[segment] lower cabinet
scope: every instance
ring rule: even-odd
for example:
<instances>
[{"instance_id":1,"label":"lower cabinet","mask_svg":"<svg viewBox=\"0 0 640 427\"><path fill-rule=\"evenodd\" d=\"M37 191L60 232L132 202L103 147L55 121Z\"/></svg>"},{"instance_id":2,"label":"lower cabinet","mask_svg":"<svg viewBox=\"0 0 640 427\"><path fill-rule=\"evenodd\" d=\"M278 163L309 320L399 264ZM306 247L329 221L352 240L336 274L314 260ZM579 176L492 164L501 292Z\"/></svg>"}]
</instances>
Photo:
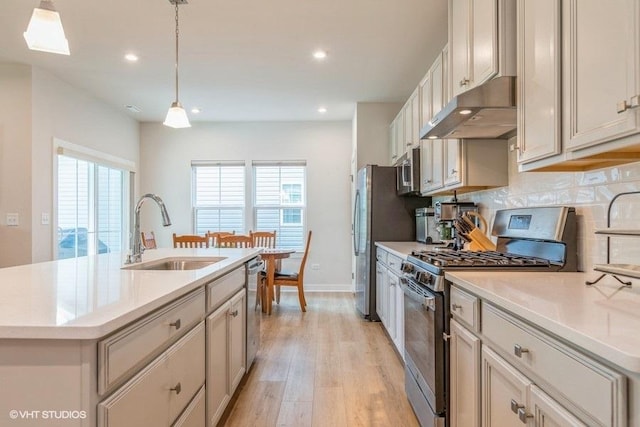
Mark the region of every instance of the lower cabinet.
<instances>
[{"instance_id":1,"label":"lower cabinet","mask_svg":"<svg viewBox=\"0 0 640 427\"><path fill-rule=\"evenodd\" d=\"M376 310L378 317L385 327L387 326L388 322L387 315L388 317L388 278L386 265L379 261L376 264Z\"/></svg>"},{"instance_id":2,"label":"lower cabinet","mask_svg":"<svg viewBox=\"0 0 640 427\"><path fill-rule=\"evenodd\" d=\"M217 424L246 370L245 357L245 340L246 328L245 321L246 293L244 288L206 318L207 340L207 358L206 369L207 391L207 426L213 426Z\"/></svg>"},{"instance_id":3,"label":"lower cabinet","mask_svg":"<svg viewBox=\"0 0 640 427\"><path fill-rule=\"evenodd\" d=\"M509 427L523 424L530 427L555 426L586 426L627 427L626 403L627 399L627 378L609 367L574 349L534 326L454 285L451 289L451 310L453 318L450 324L450 427Z\"/></svg>"},{"instance_id":4,"label":"lower cabinet","mask_svg":"<svg viewBox=\"0 0 640 427\"><path fill-rule=\"evenodd\" d=\"M390 338L396 347L403 360L404 360L404 295L400 284L400 280L402 259L377 247L376 280L376 311Z\"/></svg>"},{"instance_id":5,"label":"lower cabinet","mask_svg":"<svg viewBox=\"0 0 640 427\"><path fill-rule=\"evenodd\" d=\"M197 393L203 386L205 378L205 326L202 322L170 347L109 397L98 405L98 426L108 427L125 426L147 427L170 426L189 404ZM153 410L140 410L143 406Z\"/></svg>"},{"instance_id":6,"label":"lower cabinet","mask_svg":"<svg viewBox=\"0 0 640 427\"><path fill-rule=\"evenodd\" d=\"M206 390L204 385L172 427L201 427L206 425L206 399L205 401Z\"/></svg>"}]
</instances>

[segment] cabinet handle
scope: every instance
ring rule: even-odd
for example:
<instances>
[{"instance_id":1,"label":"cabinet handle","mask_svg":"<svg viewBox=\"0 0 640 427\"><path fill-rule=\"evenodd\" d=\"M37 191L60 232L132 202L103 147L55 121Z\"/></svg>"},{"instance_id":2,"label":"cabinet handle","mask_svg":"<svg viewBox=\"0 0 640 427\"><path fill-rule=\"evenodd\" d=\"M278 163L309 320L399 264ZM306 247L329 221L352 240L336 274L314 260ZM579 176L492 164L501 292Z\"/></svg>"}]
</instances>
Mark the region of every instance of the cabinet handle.
<instances>
[{"instance_id":1,"label":"cabinet handle","mask_svg":"<svg viewBox=\"0 0 640 427\"><path fill-rule=\"evenodd\" d=\"M617 111L619 114L624 112L629 109L632 109L640 107L640 95L636 95L631 98L629 103L626 99L622 101L617 104Z\"/></svg>"},{"instance_id":2,"label":"cabinet handle","mask_svg":"<svg viewBox=\"0 0 640 427\"><path fill-rule=\"evenodd\" d=\"M448 341L451 337L452 336L451 334L447 334L443 332L443 339L444 341Z\"/></svg>"},{"instance_id":3,"label":"cabinet handle","mask_svg":"<svg viewBox=\"0 0 640 427\"><path fill-rule=\"evenodd\" d=\"M462 310L462 306L457 304L451 304L451 309L452 311L456 311L458 309Z\"/></svg>"},{"instance_id":4,"label":"cabinet handle","mask_svg":"<svg viewBox=\"0 0 640 427\"><path fill-rule=\"evenodd\" d=\"M533 417L533 415L526 412L524 408L525 407L518 409L518 417L522 423L527 424L527 419Z\"/></svg>"},{"instance_id":5,"label":"cabinet handle","mask_svg":"<svg viewBox=\"0 0 640 427\"><path fill-rule=\"evenodd\" d=\"M169 389L172 391L174 391L178 396L181 392L181 384L182 383L178 382L175 387Z\"/></svg>"},{"instance_id":6,"label":"cabinet handle","mask_svg":"<svg viewBox=\"0 0 640 427\"><path fill-rule=\"evenodd\" d=\"M520 404L516 401L513 398L510 403L511 410L514 414L518 414L518 411L522 408L524 408L524 405Z\"/></svg>"},{"instance_id":7,"label":"cabinet handle","mask_svg":"<svg viewBox=\"0 0 640 427\"><path fill-rule=\"evenodd\" d=\"M182 320L178 319L176 321L169 324L171 327L175 327L176 330L179 330L181 326L181 321Z\"/></svg>"},{"instance_id":8,"label":"cabinet handle","mask_svg":"<svg viewBox=\"0 0 640 427\"><path fill-rule=\"evenodd\" d=\"M523 353L529 353L529 349L521 347L519 344L515 344L514 347L514 353L517 357L521 358Z\"/></svg>"},{"instance_id":9,"label":"cabinet handle","mask_svg":"<svg viewBox=\"0 0 640 427\"><path fill-rule=\"evenodd\" d=\"M462 79L459 83L460 86L462 87L468 85L470 81L469 80L469 79L465 77L465 78Z\"/></svg>"},{"instance_id":10,"label":"cabinet handle","mask_svg":"<svg viewBox=\"0 0 640 427\"><path fill-rule=\"evenodd\" d=\"M237 317L239 313L238 310L236 310L234 311L229 313L229 315L233 317Z\"/></svg>"},{"instance_id":11,"label":"cabinet handle","mask_svg":"<svg viewBox=\"0 0 640 427\"><path fill-rule=\"evenodd\" d=\"M451 172L451 174L456 174L458 171L456 169L452 169Z\"/></svg>"}]
</instances>

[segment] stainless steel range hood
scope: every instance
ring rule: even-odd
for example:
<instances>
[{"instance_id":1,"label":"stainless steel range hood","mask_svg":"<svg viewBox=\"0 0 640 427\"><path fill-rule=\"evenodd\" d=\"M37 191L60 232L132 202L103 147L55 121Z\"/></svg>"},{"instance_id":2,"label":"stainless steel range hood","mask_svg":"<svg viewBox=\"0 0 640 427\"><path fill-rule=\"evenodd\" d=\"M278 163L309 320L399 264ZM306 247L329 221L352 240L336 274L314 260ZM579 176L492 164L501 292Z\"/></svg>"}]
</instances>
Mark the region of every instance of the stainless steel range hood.
<instances>
[{"instance_id":1,"label":"stainless steel range hood","mask_svg":"<svg viewBox=\"0 0 640 427\"><path fill-rule=\"evenodd\" d=\"M515 135L517 126L516 91L516 77L498 77L455 97L421 129L420 138L425 139L455 138L460 139L506 139Z\"/></svg>"}]
</instances>

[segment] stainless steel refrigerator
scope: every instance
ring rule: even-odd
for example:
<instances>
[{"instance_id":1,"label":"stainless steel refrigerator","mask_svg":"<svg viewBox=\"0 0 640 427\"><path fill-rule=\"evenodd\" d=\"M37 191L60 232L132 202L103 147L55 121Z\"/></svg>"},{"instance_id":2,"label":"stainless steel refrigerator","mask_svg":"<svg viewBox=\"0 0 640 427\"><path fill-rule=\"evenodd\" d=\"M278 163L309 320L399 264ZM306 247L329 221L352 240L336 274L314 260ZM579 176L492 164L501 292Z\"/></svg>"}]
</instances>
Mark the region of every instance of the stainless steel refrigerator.
<instances>
[{"instance_id":1,"label":"stainless steel refrigerator","mask_svg":"<svg viewBox=\"0 0 640 427\"><path fill-rule=\"evenodd\" d=\"M354 201L353 222L353 241L355 261L355 280L356 308L367 319L375 322L379 320L376 310L376 258L375 241L415 241L415 208L429 206L430 198L404 197L396 195L396 168L368 165L358 171Z\"/></svg>"}]
</instances>

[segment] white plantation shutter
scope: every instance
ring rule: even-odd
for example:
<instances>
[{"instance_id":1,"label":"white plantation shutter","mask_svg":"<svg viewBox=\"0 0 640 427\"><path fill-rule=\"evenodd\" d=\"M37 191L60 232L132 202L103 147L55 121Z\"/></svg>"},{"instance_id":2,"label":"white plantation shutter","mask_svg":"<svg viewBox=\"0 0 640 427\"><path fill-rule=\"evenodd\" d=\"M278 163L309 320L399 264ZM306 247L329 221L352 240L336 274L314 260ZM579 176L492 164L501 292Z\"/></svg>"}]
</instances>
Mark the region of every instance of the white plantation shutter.
<instances>
[{"instance_id":1,"label":"white plantation shutter","mask_svg":"<svg viewBox=\"0 0 640 427\"><path fill-rule=\"evenodd\" d=\"M270 231L275 230L277 234L276 247L294 248L301 251L304 247L304 231L305 227L304 218L304 213L306 205L306 162L271 163L267 162L254 162L254 201L255 223L256 230L263 231Z\"/></svg>"},{"instance_id":2,"label":"white plantation shutter","mask_svg":"<svg viewBox=\"0 0 640 427\"><path fill-rule=\"evenodd\" d=\"M201 235L209 231L234 231L238 233L244 233L245 186L245 166L242 162L220 163L192 162L193 180L194 232Z\"/></svg>"}]
</instances>

